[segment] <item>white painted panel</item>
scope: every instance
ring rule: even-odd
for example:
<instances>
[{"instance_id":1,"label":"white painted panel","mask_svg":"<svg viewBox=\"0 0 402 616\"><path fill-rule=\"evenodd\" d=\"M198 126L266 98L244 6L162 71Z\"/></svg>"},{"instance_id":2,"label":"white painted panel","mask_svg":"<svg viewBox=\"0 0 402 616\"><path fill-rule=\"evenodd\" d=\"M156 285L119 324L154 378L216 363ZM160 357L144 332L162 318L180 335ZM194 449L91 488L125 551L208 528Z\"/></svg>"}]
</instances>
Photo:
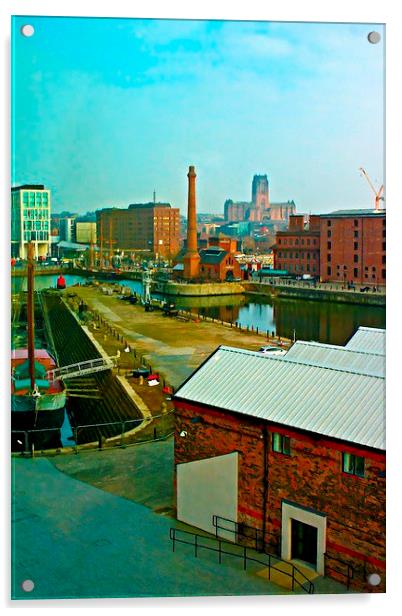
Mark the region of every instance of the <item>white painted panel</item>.
<instances>
[{"instance_id":1,"label":"white painted panel","mask_svg":"<svg viewBox=\"0 0 402 616\"><path fill-rule=\"evenodd\" d=\"M212 524L212 516L217 515L237 522L238 478L238 452L177 465L177 518L186 523L214 534L216 530ZM220 531L220 537L233 541L235 537L234 533Z\"/></svg>"}]
</instances>

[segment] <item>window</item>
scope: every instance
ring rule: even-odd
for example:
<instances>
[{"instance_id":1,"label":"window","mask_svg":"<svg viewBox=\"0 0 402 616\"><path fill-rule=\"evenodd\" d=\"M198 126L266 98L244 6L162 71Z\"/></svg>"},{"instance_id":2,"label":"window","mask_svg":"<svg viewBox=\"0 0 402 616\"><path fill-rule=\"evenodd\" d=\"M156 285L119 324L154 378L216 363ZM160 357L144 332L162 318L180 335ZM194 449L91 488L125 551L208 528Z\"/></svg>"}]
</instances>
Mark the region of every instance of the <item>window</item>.
<instances>
[{"instance_id":1,"label":"window","mask_svg":"<svg viewBox=\"0 0 402 616\"><path fill-rule=\"evenodd\" d=\"M327 268L327 275L331 275L331 268L329 265Z\"/></svg>"},{"instance_id":2,"label":"window","mask_svg":"<svg viewBox=\"0 0 402 616\"><path fill-rule=\"evenodd\" d=\"M328 254L327 257L327 261L330 262L331 262L331 254Z\"/></svg>"},{"instance_id":3,"label":"window","mask_svg":"<svg viewBox=\"0 0 402 616\"><path fill-rule=\"evenodd\" d=\"M332 233L331 230L328 230L327 233L327 237L330 238L331 238Z\"/></svg>"},{"instance_id":4,"label":"window","mask_svg":"<svg viewBox=\"0 0 402 616\"><path fill-rule=\"evenodd\" d=\"M332 245L330 241L328 242L327 243L327 249L330 250L331 250Z\"/></svg>"},{"instance_id":5,"label":"window","mask_svg":"<svg viewBox=\"0 0 402 616\"><path fill-rule=\"evenodd\" d=\"M280 246L281 242L281 239L278 239L278 243Z\"/></svg>"},{"instance_id":6,"label":"window","mask_svg":"<svg viewBox=\"0 0 402 616\"><path fill-rule=\"evenodd\" d=\"M358 242L354 242L354 250L358 250Z\"/></svg>"},{"instance_id":7,"label":"window","mask_svg":"<svg viewBox=\"0 0 402 616\"><path fill-rule=\"evenodd\" d=\"M358 220L354 220L354 226L357 227L358 225Z\"/></svg>"},{"instance_id":8,"label":"window","mask_svg":"<svg viewBox=\"0 0 402 616\"><path fill-rule=\"evenodd\" d=\"M299 240L297 238L295 241L295 245L298 245L299 244Z\"/></svg>"},{"instance_id":9,"label":"window","mask_svg":"<svg viewBox=\"0 0 402 616\"><path fill-rule=\"evenodd\" d=\"M384 268L382 271L382 277L385 281L386 275L386 271Z\"/></svg>"},{"instance_id":10,"label":"window","mask_svg":"<svg viewBox=\"0 0 402 616\"><path fill-rule=\"evenodd\" d=\"M331 220L328 220L327 222L327 226L330 227L331 225Z\"/></svg>"},{"instance_id":11,"label":"window","mask_svg":"<svg viewBox=\"0 0 402 616\"><path fill-rule=\"evenodd\" d=\"M307 239L307 244L309 247L310 243L310 239Z\"/></svg>"},{"instance_id":12,"label":"window","mask_svg":"<svg viewBox=\"0 0 402 616\"><path fill-rule=\"evenodd\" d=\"M384 256L386 255L382 256L382 264L385 264L386 262L386 256Z\"/></svg>"},{"instance_id":13,"label":"window","mask_svg":"<svg viewBox=\"0 0 402 616\"><path fill-rule=\"evenodd\" d=\"M382 245L382 250L385 251L386 249L386 244L384 241Z\"/></svg>"},{"instance_id":14,"label":"window","mask_svg":"<svg viewBox=\"0 0 402 616\"><path fill-rule=\"evenodd\" d=\"M354 231L354 237L357 238L358 238L358 234L359 236L358 231Z\"/></svg>"},{"instance_id":15,"label":"window","mask_svg":"<svg viewBox=\"0 0 402 616\"><path fill-rule=\"evenodd\" d=\"M273 433L272 438L272 447L273 451L280 453L287 454L285 455L290 455L290 438L282 435L278 433Z\"/></svg>"},{"instance_id":16,"label":"window","mask_svg":"<svg viewBox=\"0 0 402 616\"><path fill-rule=\"evenodd\" d=\"M354 277L358 277L358 268L354 268Z\"/></svg>"},{"instance_id":17,"label":"window","mask_svg":"<svg viewBox=\"0 0 402 616\"><path fill-rule=\"evenodd\" d=\"M354 263L358 263L358 256L356 253L354 256Z\"/></svg>"},{"instance_id":18,"label":"window","mask_svg":"<svg viewBox=\"0 0 402 616\"><path fill-rule=\"evenodd\" d=\"M343 472L361 477L364 477L364 469L365 463L364 458L356 455L343 452L342 457L342 468Z\"/></svg>"}]
</instances>

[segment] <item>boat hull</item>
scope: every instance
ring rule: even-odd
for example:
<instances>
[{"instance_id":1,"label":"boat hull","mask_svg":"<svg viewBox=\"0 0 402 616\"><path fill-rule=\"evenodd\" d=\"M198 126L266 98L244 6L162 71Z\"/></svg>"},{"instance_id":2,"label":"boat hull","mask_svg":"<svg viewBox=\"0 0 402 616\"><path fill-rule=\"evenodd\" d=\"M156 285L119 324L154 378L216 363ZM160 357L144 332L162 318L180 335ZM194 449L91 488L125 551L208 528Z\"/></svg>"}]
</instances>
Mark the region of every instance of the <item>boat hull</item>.
<instances>
[{"instance_id":1,"label":"boat hull","mask_svg":"<svg viewBox=\"0 0 402 616\"><path fill-rule=\"evenodd\" d=\"M46 430L60 429L63 425L64 419L66 400L66 393L63 391L55 394L45 394L37 398L27 395L22 396L13 394L11 398L11 426L13 431Z\"/></svg>"}]
</instances>

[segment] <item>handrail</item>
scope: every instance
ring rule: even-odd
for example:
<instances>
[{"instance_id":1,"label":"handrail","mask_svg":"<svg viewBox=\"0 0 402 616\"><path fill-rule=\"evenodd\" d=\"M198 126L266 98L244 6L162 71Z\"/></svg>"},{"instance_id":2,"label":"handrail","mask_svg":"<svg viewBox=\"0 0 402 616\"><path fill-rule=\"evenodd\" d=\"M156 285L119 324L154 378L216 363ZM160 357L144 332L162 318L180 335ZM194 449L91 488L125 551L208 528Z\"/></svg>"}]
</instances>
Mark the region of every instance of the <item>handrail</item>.
<instances>
[{"instance_id":1,"label":"handrail","mask_svg":"<svg viewBox=\"0 0 402 616\"><path fill-rule=\"evenodd\" d=\"M347 567L347 574L342 571L336 570L336 573L343 575L346 579L346 585L348 590L349 590L351 581L354 579L354 567L349 563L341 559L325 554L325 558L331 560L338 562ZM325 568L326 570L331 567L329 567L328 568L326 564Z\"/></svg>"},{"instance_id":2,"label":"handrail","mask_svg":"<svg viewBox=\"0 0 402 616\"><path fill-rule=\"evenodd\" d=\"M115 364L115 360L119 358L117 356L105 358L103 357L78 362L74 364L63 366L49 370L46 374L47 378L52 381L63 378L72 378L80 375L87 371L90 372L95 368L97 372L101 369L107 370L112 368Z\"/></svg>"},{"instance_id":3,"label":"handrail","mask_svg":"<svg viewBox=\"0 0 402 616\"><path fill-rule=\"evenodd\" d=\"M275 536L273 532L265 531L256 527L237 522L231 519L216 515L212 515L212 523L215 528L215 534L218 539L218 529L233 533L236 536L241 536L247 539L253 539L255 543L255 549L258 551L265 551L265 536L268 535ZM234 529L219 525L219 521L228 522L234 525ZM245 532L243 532L244 529L252 531L254 537L249 535Z\"/></svg>"},{"instance_id":4,"label":"handrail","mask_svg":"<svg viewBox=\"0 0 402 616\"><path fill-rule=\"evenodd\" d=\"M216 530L216 537L218 537L218 529L225 530L239 535L238 530L239 523L233 520L228 519L221 516L213 515L212 518L212 523ZM293 569L299 573L307 582L311 583L309 579L292 563L283 559L277 555L273 555L266 551L264 542L263 540L262 553L275 558L280 561L291 565ZM225 527L220 527L217 520L222 520L230 522L235 525L235 530L229 529ZM255 527L244 525L245 528L253 529L262 533L262 530L258 529ZM257 534L256 536L256 546L257 544ZM258 550L258 546L254 549ZM236 541L234 543L238 545ZM243 536L247 538L244 534Z\"/></svg>"},{"instance_id":5,"label":"handrail","mask_svg":"<svg viewBox=\"0 0 402 616\"><path fill-rule=\"evenodd\" d=\"M296 583L305 592L309 594L314 594L314 584L291 563L271 554L264 552L263 554L268 559L254 557L247 553L248 547L244 546L218 538L214 536L209 537L196 533L170 527L170 531L169 535L172 542L172 548L175 552L175 543L181 543L194 546L194 554L196 558L200 548L219 553L219 564L221 564L223 554L243 559L243 567L246 571L248 561L257 563L268 567L268 579L271 580L271 569L279 572L291 578L292 582L292 591L294 591ZM272 558L279 562L284 562L291 567L291 573L281 569L272 564ZM241 553L237 553L223 549L221 546L229 548L235 546L242 548ZM202 539L217 542L218 547L202 544ZM189 536L193 537L193 541L188 541L184 538L180 537L180 533ZM296 578L295 573L299 573L306 581L301 582ZM305 586L307 581L307 589Z\"/></svg>"}]
</instances>

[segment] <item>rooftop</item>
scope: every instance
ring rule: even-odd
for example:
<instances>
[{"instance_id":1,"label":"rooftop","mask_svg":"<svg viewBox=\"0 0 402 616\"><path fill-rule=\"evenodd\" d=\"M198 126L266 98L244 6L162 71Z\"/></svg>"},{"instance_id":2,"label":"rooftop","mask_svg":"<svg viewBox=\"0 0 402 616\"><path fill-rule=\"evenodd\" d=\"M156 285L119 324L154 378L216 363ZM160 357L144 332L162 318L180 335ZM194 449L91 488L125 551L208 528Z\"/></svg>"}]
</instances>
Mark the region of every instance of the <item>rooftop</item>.
<instances>
[{"instance_id":1,"label":"rooftop","mask_svg":"<svg viewBox=\"0 0 402 616\"><path fill-rule=\"evenodd\" d=\"M325 214L320 215L321 218L329 218L340 217L338 218L347 217L370 217L385 216L387 210L383 209L378 210L370 209L352 209L350 210L338 210Z\"/></svg>"},{"instance_id":2,"label":"rooftop","mask_svg":"<svg viewBox=\"0 0 402 616\"><path fill-rule=\"evenodd\" d=\"M355 373L381 377L385 377L385 356L381 353L372 352L333 345L320 343L309 341L297 341L292 346L287 353L285 359L302 363L341 370L351 370Z\"/></svg>"},{"instance_id":3,"label":"rooftop","mask_svg":"<svg viewBox=\"0 0 402 616\"><path fill-rule=\"evenodd\" d=\"M201 264L219 264L224 258L228 254L226 250L218 247L210 247L199 251Z\"/></svg>"},{"instance_id":4,"label":"rooftop","mask_svg":"<svg viewBox=\"0 0 402 616\"><path fill-rule=\"evenodd\" d=\"M289 355L270 357L256 352L222 346L180 387L175 398L195 402L245 415L376 449L385 450L385 414L384 410L385 380L381 371L381 359L369 357L364 369L364 359L357 354L316 343L322 350L310 346L294 351L294 359ZM380 330L374 330L373 337Z\"/></svg>"},{"instance_id":5,"label":"rooftop","mask_svg":"<svg viewBox=\"0 0 402 616\"><path fill-rule=\"evenodd\" d=\"M11 190L12 192L21 190L25 189L30 190L45 190L45 188L43 184L23 184L25 185L16 186L11 188Z\"/></svg>"},{"instance_id":6,"label":"rooftop","mask_svg":"<svg viewBox=\"0 0 402 616\"><path fill-rule=\"evenodd\" d=\"M385 357L386 331L383 329L364 327L359 327L357 331L348 342L346 345L346 349L368 353L376 353Z\"/></svg>"}]
</instances>

